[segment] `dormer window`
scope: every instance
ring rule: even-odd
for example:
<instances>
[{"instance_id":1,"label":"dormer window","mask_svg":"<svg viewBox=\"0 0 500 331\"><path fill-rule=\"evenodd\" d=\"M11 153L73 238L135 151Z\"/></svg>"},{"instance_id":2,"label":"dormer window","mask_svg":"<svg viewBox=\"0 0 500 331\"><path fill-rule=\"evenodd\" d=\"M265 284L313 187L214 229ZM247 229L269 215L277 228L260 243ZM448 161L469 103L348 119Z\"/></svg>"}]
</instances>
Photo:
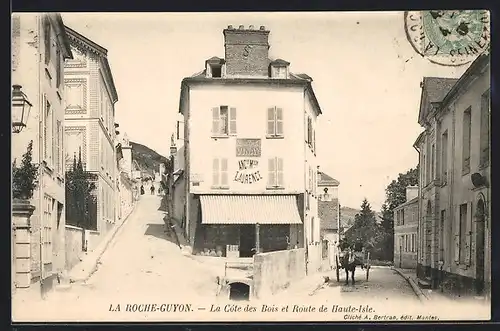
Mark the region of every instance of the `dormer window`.
<instances>
[{"instance_id":1,"label":"dormer window","mask_svg":"<svg viewBox=\"0 0 500 331\"><path fill-rule=\"evenodd\" d=\"M216 57L211 57L213 58L207 60L206 63L206 77L209 78L221 78L225 76L224 72L225 70L225 64L224 59L223 59Z\"/></svg>"},{"instance_id":2,"label":"dormer window","mask_svg":"<svg viewBox=\"0 0 500 331\"><path fill-rule=\"evenodd\" d=\"M280 79L287 79L288 77L288 70L289 62L279 59L274 61L273 60L270 64L271 68L271 78Z\"/></svg>"}]
</instances>

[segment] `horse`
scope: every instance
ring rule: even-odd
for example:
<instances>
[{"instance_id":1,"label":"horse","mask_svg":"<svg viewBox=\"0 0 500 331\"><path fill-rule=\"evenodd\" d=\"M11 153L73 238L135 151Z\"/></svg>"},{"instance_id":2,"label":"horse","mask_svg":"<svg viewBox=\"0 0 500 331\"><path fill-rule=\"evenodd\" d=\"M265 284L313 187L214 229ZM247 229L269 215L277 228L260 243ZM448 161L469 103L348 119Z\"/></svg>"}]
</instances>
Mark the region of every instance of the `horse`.
<instances>
[{"instance_id":1,"label":"horse","mask_svg":"<svg viewBox=\"0 0 500 331\"><path fill-rule=\"evenodd\" d=\"M340 253L340 257L339 261L340 265L340 268L345 270L346 274L346 285L350 284L349 283L349 272L351 272L351 278L353 286L355 283L355 273L356 267L357 265L361 265L358 260L354 253L354 251L349 249Z\"/></svg>"}]
</instances>

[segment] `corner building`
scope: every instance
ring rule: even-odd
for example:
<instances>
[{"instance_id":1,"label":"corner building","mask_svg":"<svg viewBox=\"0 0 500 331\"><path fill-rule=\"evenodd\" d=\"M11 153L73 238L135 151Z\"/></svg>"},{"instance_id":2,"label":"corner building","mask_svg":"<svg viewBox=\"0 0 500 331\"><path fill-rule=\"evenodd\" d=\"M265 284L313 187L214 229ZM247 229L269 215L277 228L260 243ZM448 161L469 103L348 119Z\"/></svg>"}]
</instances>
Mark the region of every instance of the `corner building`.
<instances>
[{"instance_id":1,"label":"corner building","mask_svg":"<svg viewBox=\"0 0 500 331\"><path fill-rule=\"evenodd\" d=\"M193 253L211 253L220 256L250 257L256 252L264 252L310 246L309 265L314 269L319 266L321 257L320 232L316 196L317 160L316 156L315 129L321 110L312 87L312 80L308 75L290 73L289 62L281 59L269 60L269 31L262 27L258 29L230 26L223 31L225 39L225 59L214 57L206 60L204 70L200 73L183 79L181 86L180 111L184 118L184 152L186 201L185 208L186 221L184 230L193 248ZM319 261L312 257L319 254Z\"/></svg>"}]
</instances>

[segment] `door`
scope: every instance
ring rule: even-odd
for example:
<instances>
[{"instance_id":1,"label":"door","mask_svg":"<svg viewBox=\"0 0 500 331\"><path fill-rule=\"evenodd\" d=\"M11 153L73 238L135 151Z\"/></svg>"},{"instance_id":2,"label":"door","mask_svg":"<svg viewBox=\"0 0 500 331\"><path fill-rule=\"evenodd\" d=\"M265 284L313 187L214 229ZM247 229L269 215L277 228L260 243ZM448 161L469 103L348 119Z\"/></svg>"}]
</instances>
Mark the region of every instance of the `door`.
<instances>
[{"instance_id":1,"label":"door","mask_svg":"<svg viewBox=\"0 0 500 331\"><path fill-rule=\"evenodd\" d=\"M478 295L482 295L484 290L484 273L485 263L484 259L485 247L485 226L484 203L482 199L480 199L477 204L476 217L476 252L475 256L476 264L476 292Z\"/></svg>"},{"instance_id":2,"label":"door","mask_svg":"<svg viewBox=\"0 0 500 331\"><path fill-rule=\"evenodd\" d=\"M255 225L240 225L240 236L239 240L240 244L240 257L252 257L255 253L256 242L255 229Z\"/></svg>"}]
</instances>

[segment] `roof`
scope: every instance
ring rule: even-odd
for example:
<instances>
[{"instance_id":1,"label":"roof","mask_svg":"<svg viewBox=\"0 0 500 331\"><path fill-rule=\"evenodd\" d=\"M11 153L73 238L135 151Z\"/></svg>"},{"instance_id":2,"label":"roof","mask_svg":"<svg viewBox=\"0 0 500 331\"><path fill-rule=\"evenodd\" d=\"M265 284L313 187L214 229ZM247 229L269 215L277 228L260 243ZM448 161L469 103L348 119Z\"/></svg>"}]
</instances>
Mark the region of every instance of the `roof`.
<instances>
[{"instance_id":1,"label":"roof","mask_svg":"<svg viewBox=\"0 0 500 331\"><path fill-rule=\"evenodd\" d=\"M291 63L282 59L277 59L270 62L271 65L288 65Z\"/></svg>"},{"instance_id":2,"label":"roof","mask_svg":"<svg viewBox=\"0 0 500 331\"><path fill-rule=\"evenodd\" d=\"M331 201L318 201L318 215L320 219L320 228L323 230L338 230L338 200L334 199Z\"/></svg>"},{"instance_id":3,"label":"roof","mask_svg":"<svg viewBox=\"0 0 500 331\"><path fill-rule=\"evenodd\" d=\"M111 95L114 104L118 101L118 96L116 88L109 63L107 58L107 54L108 50L105 48L86 37L67 26L65 26L67 32L70 38L69 39L80 46L82 46L97 55L102 62L105 76L107 76L111 90Z\"/></svg>"},{"instance_id":4,"label":"roof","mask_svg":"<svg viewBox=\"0 0 500 331\"><path fill-rule=\"evenodd\" d=\"M184 78L181 83L181 91L179 105L179 112L183 114L184 104L184 99L183 97L186 92L188 87L195 84L230 85L249 85L253 84L258 85L287 86L303 86L305 89L313 104L313 107L318 115L323 113L322 111L312 86L312 80L307 74L290 74L288 79L254 78L215 78L206 77L204 70L189 77ZM310 79L304 78L306 75Z\"/></svg>"},{"instance_id":5,"label":"roof","mask_svg":"<svg viewBox=\"0 0 500 331\"><path fill-rule=\"evenodd\" d=\"M419 114L419 118L418 120L421 125L423 124L430 108L434 104L438 104L443 101L444 98L447 94L452 88L459 79L451 78L429 77L424 77L421 86L422 89L421 96Z\"/></svg>"},{"instance_id":6,"label":"roof","mask_svg":"<svg viewBox=\"0 0 500 331\"><path fill-rule=\"evenodd\" d=\"M394 210L399 210L409 205L416 204L417 204L418 200L418 196L411 199L410 200L403 203L394 208Z\"/></svg>"},{"instance_id":7,"label":"roof","mask_svg":"<svg viewBox=\"0 0 500 331\"><path fill-rule=\"evenodd\" d=\"M446 106L451 99L457 94L458 90L470 80L471 80L479 74L485 67L489 66L490 62L490 55L488 52L487 54L483 54L478 57L469 67L465 72L457 81L444 97L441 106Z\"/></svg>"},{"instance_id":8,"label":"roof","mask_svg":"<svg viewBox=\"0 0 500 331\"><path fill-rule=\"evenodd\" d=\"M62 44L62 54L64 59L72 59L73 55L71 49L70 41L63 22L62 17L60 13L48 13L47 16L52 22L54 26L57 37Z\"/></svg>"},{"instance_id":9,"label":"roof","mask_svg":"<svg viewBox=\"0 0 500 331\"><path fill-rule=\"evenodd\" d=\"M202 218L202 224L303 224L298 210L297 197L293 195L200 195Z\"/></svg>"},{"instance_id":10,"label":"roof","mask_svg":"<svg viewBox=\"0 0 500 331\"><path fill-rule=\"evenodd\" d=\"M318 186L337 186L340 184L338 180L335 179L323 172L319 171L318 172Z\"/></svg>"}]
</instances>

